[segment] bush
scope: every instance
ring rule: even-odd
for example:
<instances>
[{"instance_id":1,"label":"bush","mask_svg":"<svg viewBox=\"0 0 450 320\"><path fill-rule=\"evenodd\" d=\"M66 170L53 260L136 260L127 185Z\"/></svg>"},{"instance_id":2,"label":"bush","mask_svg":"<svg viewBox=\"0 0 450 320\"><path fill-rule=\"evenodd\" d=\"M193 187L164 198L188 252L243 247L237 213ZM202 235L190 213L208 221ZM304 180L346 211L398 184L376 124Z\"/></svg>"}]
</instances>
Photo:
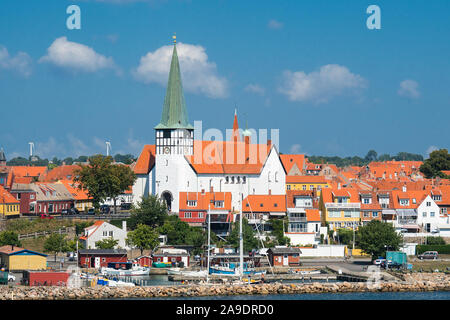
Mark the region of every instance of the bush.
<instances>
[{"instance_id":1,"label":"bush","mask_svg":"<svg viewBox=\"0 0 450 320\"><path fill-rule=\"evenodd\" d=\"M450 245L417 245L416 249L416 253L419 254L421 254L427 251L436 251L440 254L450 254Z\"/></svg>"},{"instance_id":2,"label":"bush","mask_svg":"<svg viewBox=\"0 0 450 320\"><path fill-rule=\"evenodd\" d=\"M426 238L426 244L429 245L446 245L446 244L445 240L441 237L430 237L430 236Z\"/></svg>"}]
</instances>

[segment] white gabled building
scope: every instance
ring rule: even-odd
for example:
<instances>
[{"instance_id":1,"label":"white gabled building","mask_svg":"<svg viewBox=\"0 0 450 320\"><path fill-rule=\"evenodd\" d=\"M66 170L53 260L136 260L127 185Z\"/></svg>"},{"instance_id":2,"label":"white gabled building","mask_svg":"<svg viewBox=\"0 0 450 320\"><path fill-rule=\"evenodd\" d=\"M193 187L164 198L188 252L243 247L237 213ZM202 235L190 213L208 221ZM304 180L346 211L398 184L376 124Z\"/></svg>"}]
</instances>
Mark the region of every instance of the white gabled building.
<instances>
[{"instance_id":1,"label":"white gabled building","mask_svg":"<svg viewBox=\"0 0 450 320\"><path fill-rule=\"evenodd\" d=\"M138 178L133 187L133 203L137 203L143 196L155 194L166 202L171 212L179 213L179 192L232 192L232 211L240 211L240 194L244 198L250 195L284 195L286 171L282 163L277 149L269 139L260 144L252 143L249 130L242 131L242 137L237 122L237 115L235 111L232 138L228 141L206 141L194 139L194 128L189 122L182 88L180 68L178 60L176 45L174 45L166 93L161 120L155 127L155 145L146 145L133 168ZM256 137L251 138L256 141Z\"/></svg>"},{"instance_id":2,"label":"white gabled building","mask_svg":"<svg viewBox=\"0 0 450 320\"><path fill-rule=\"evenodd\" d=\"M126 244L127 233L126 226L126 221L122 221L122 228L119 228L111 224L104 221L96 221L93 225L84 229L84 234L79 238L83 243L84 247L87 249L97 249L96 242L106 239L112 238L119 241L115 249L131 249Z\"/></svg>"},{"instance_id":3,"label":"white gabled building","mask_svg":"<svg viewBox=\"0 0 450 320\"><path fill-rule=\"evenodd\" d=\"M440 211L439 207L429 194L425 199L421 202L417 209L417 223L422 227L422 231L428 233L438 230L440 223L441 225Z\"/></svg>"}]
</instances>

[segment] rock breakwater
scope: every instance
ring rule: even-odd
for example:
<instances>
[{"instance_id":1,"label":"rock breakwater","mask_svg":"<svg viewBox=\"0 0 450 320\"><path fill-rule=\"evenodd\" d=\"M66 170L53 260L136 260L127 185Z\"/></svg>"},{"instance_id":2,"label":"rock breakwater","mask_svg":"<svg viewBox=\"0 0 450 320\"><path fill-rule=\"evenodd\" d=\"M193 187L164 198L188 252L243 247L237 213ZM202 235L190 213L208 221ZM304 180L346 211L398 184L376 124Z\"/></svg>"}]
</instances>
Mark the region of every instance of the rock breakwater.
<instances>
[{"instance_id":1,"label":"rock breakwater","mask_svg":"<svg viewBox=\"0 0 450 320\"><path fill-rule=\"evenodd\" d=\"M284 294L323 293L368 292L395 292L418 291L450 291L450 275L435 273L437 274L414 274L404 275L404 280L374 283L357 282L321 283L290 284L272 283L253 285L190 285L135 287L105 287L101 286L76 288L60 287L41 287L7 286L0 287L0 300L48 300L121 299L168 297L189 297L212 296L253 295Z\"/></svg>"}]
</instances>

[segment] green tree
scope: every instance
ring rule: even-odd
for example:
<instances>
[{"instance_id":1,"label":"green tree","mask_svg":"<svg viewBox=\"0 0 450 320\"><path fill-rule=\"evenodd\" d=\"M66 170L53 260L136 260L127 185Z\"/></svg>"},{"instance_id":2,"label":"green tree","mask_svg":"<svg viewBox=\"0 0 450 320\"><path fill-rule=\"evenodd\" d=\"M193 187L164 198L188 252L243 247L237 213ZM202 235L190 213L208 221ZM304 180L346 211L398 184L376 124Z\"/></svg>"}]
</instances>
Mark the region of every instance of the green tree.
<instances>
[{"instance_id":1,"label":"green tree","mask_svg":"<svg viewBox=\"0 0 450 320\"><path fill-rule=\"evenodd\" d=\"M287 225L287 221L284 219L272 219L268 221L272 228L272 235L275 236L277 244L280 245L290 245L290 238L285 236L284 233L288 226Z\"/></svg>"},{"instance_id":2,"label":"green tree","mask_svg":"<svg viewBox=\"0 0 450 320\"><path fill-rule=\"evenodd\" d=\"M119 240L113 239L111 236L110 238L106 238L95 242L95 246L99 249L114 249L118 244Z\"/></svg>"},{"instance_id":3,"label":"green tree","mask_svg":"<svg viewBox=\"0 0 450 320\"><path fill-rule=\"evenodd\" d=\"M52 233L46 240L44 244L44 251L47 252L53 252L55 256L55 262L56 260L56 256L58 252L67 252L68 250L67 242L65 239L64 235L56 234L58 233Z\"/></svg>"},{"instance_id":4,"label":"green tree","mask_svg":"<svg viewBox=\"0 0 450 320\"><path fill-rule=\"evenodd\" d=\"M439 149L441 150L436 150L430 153L429 158L424 161L420 167L420 171L424 174L426 178L430 179L438 176L442 178L448 177L441 170L450 170L450 155L447 149Z\"/></svg>"},{"instance_id":5,"label":"green tree","mask_svg":"<svg viewBox=\"0 0 450 320\"><path fill-rule=\"evenodd\" d=\"M440 237L432 237L430 236L426 238L426 244L429 245L446 245L444 238Z\"/></svg>"},{"instance_id":6,"label":"green tree","mask_svg":"<svg viewBox=\"0 0 450 320\"><path fill-rule=\"evenodd\" d=\"M255 232L251 226L248 223L247 219L243 218L242 228L243 236L243 242L244 252L246 252L259 248L259 241L255 236ZM238 219L233 225L232 230L229 235L227 241L229 245L236 249L240 248L240 239L239 235L240 227L240 223Z\"/></svg>"},{"instance_id":7,"label":"green tree","mask_svg":"<svg viewBox=\"0 0 450 320\"><path fill-rule=\"evenodd\" d=\"M135 230L128 232L127 243L135 247L140 249L142 255L144 250L153 250L159 243L159 239L158 241L159 234L156 229L150 227L150 226L143 224L139 224Z\"/></svg>"},{"instance_id":8,"label":"green tree","mask_svg":"<svg viewBox=\"0 0 450 320\"><path fill-rule=\"evenodd\" d=\"M83 242L79 242L76 236L73 240L68 240L67 243L67 250L72 252L76 252L77 250L77 241L78 243L78 249L84 249L84 245Z\"/></svg>"},{"instance_id":9,"label":"green tree","mask_svg":"<svg viewBox=\"0 0 450 320\"><path fill-rule=\"evenodd\" d=\"M365 157L365 160L368 162L372 162L377 160L377 152L374 150L370 150Z\"/></svg>"},{"instance_id":10,"label":"green tree","mask_svg":"<svg viewBox=\"0 0 450 320\"><path fill-rule=\"evenodd\" d=\"M163 225L165 221L168 217L168 211L165 202L160 200L157 196L151 195L147 197L143 197L141 201L137 203L137 205L132 208L130 216L128 220L130 228L133 229L140 224L144 224L149 226L153 228L158 227Z\"/></svg>"},{"instance_id":11,"label":"green tree","mask_svg":"<svg viewBox=\"0 0 450 320\"><path fill-rule=\"evenodd\" d=\"M85 228L89 227L89 226L93 225L94 222L92 221L84 221L80 222L77 222L75 225L75 232L77 236L83 233Z\"/></svg>"},{"instance_id":12,"label":"green tree","mask_svg":"<svg viewBox=\"0 0 450 320\"><path fill-rule=\"evenodd\" d=\"M89 197L92 197L94 207L98 210L101 202L105 201L108 197L114 199L114 204L117 196L133 185L136 178L132 170L126 166L112 164L112 157L100 155L96 155L89 158L89 165L82 165L81 168L74 171L74 181L80 183L79 188L87 189Z\"/></svg>"},{"instance_id":13,"label":"green tree","mask_svg":"<svg viewBox=\"0 0 450 320\"><path fill-rule=\"evenodd\" d=\"M350 229L341 228L337 230L337 235L340 243L346 245L351 245L353 242L353 231L354 230ZM355 236L356 238L356 233Z\"/></svg>"},{"instance_id":14,"label":"green tree","mask_svg":"<svg viewBox=\"0 0 450 320\"><path fill-rule=\"evenodd\" d=\"M400 247L403 241L402 236L397 233L392 225L392 224L376 220L372 220L367 225L359 227L359 229L356 235L356 243L362 251L372 256L372 259L375 259L379 256L385 256L385 251L397 251Z\"/></svg>"},{"instance_id":15,"label":"green tree","mask_svg":"<svg viewBox=\"0 0 450 320\"><path fill-rule=\"evenodd\" d=\"M21 247L22 245L18 237L18 235L16 232L12 231L4 231L0 233L0 246L8 245L12 245L16 246Z\"/></svg>"}]
</instances>

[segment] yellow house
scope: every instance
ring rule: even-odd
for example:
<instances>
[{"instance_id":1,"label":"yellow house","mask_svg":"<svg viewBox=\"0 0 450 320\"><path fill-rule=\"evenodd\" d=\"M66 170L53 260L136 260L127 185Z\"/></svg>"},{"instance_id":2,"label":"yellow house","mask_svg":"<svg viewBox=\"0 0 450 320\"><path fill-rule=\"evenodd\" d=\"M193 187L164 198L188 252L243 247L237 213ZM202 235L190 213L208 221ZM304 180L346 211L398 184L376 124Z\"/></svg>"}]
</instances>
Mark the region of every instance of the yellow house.
<instances>
[{"instance_id":1,"label":"yellow house","mask_svg":"<svg viewBox=\"0 0 450 320\"><path fill-rule=\"evenodd\" d=\"M3 218L19 217L20 215L20 202L6 190L0 184L0 216Z\"/></svg>"},{"instance_id":2,"label":"yellow house","mask_svg":"<svg viewBox=\"0 0 450 320\"><path fill-rule=\"evenodd\" d=\"M26 249L10 245L0 247L0 266L10 271L35 270L46 270L47 264L47 255L41 253Z\"/></svg>"},{"instance_id":3,"label":"yellow house","mask_svg":"<svg viewBox=\"0 0 450 320\"><path fill-rule=\"evenodd\" d=\"M320 207L323 212L325 212L325 221L328 222L330 230L336 230L340 228L353 228L357 229L360 223L361 211L361 204L359 200L358 191L352 188L341 188L333 189L329 188L323 190L320 202Z\"/></svg>"},{"instance_id":4,"label":"yellow house","mask_svg":"<svg viewBox=\"0 0 450 320\"><path fill-rule=\"evenodd\" d=\"M306 175L306 176L293 175L291 176L286 176L286 190L310 190L317 189L317 195L320 196L323 189L331 187L330 186L324 176L310 176Z\"/></svg>"}]
</instances>

